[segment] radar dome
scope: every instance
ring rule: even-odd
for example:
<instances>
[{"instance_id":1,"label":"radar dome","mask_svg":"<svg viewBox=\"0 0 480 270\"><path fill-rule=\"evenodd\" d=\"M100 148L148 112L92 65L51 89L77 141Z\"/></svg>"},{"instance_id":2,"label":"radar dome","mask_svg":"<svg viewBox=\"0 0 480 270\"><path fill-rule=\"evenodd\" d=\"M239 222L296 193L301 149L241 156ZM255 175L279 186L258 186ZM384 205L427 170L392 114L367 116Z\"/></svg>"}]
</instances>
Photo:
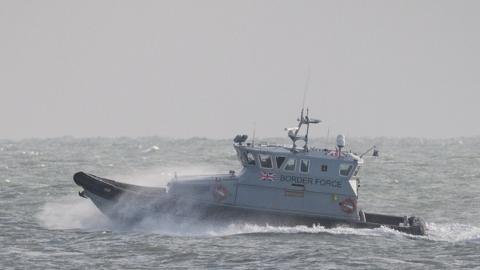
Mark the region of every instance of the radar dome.
<instances>
[{"instance_id":1,"label":"radar dome","mask_svg":"<svg viewBox=\"0 0 480 270\"><path fill-rule=\"evenodd\" d=\"M337 143L337 147L341 148L345 147L345 136L341 134L340 133L337 137L336 141Z\"/></svg>"}]
</instances>

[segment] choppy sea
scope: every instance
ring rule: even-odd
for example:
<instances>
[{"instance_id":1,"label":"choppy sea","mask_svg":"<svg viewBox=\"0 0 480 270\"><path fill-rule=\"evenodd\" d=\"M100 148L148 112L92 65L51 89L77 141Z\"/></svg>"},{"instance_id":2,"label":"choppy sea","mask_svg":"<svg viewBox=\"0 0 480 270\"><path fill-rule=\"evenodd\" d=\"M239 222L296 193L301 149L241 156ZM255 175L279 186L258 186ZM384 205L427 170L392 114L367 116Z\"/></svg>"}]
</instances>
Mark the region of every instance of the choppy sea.
<instances>
[{"instance_id":1,"label":"choppy sea","mask_svg":"<svg viewBox=\"0 0 480 270\"><path fill-rule=\"evenodd\" d=\"M362 172L359 206L371 212L402 215L411 214L423 217L427 221L428 236L411 236L385 228L367 229L308 227L303 226L289 227L261 226L250 224L222 224L188 221L180 223L160 218L130 226L113 223L101 214L91 202L78 196L80 189L72 182L72 175L79 170L127 182L161 187L176 173L180 175L217 173L240 168L230 140L217 140L201 138L179 139L156 137L134 138L80 138L64 137L55 139L0 140L0 269L312 269L439 269L480 268L480 137L443 139L385 138L351 139L348 145L354 152L362 152L375 143L380 151L380 158L368 157ZM325 139L312 140L312 144L325 148ZM275 143L288 143L280 139L269 139Z\"/></svg>"}]
</instances>

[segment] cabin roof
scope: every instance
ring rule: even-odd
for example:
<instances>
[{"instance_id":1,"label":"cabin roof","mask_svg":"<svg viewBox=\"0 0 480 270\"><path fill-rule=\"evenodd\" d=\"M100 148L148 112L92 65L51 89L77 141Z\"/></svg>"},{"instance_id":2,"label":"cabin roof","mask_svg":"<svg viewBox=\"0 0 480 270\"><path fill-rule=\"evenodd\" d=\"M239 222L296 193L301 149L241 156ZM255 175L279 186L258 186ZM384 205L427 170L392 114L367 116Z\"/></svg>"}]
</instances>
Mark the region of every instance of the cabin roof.
<instances>
[{"instance_id":1,"label":"cabin roof","mask_svg":"<svg viewBox=\"0 0 480 270\"><path fill-rule=\"evenodd\" d=\"M294 150L290 147L279 145L266 145L268 144L260 145L240 145L236 144L235 147L237 147L243 151L248 151L258 153L262 153L276 155L287 155L289 156L294 155L298 158L304 157L309 158L321 158L334 160L353 161L357 161L360 163L364 162L359 156L353 153L344 151L339 154L338 150L324 149L310 147L308 151L306 151L302 148L297 148Z\"/></svg>"}]
</instances>

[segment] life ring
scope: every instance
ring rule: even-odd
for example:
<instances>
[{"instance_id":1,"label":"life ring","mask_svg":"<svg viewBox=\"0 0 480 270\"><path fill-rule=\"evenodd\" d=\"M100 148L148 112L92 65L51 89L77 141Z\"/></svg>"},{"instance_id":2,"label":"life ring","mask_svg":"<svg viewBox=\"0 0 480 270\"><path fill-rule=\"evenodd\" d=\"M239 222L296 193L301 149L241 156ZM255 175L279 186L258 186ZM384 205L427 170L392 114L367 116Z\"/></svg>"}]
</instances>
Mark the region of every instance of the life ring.
<instances>
[{"instance_id":1,"label":"life ring","mask_svg":"<svg viewBox=\"0 0 480 270\"><path fill-rule=\"evenodd\" d=\"M220 202L224 200L228 195L228 189L221 184L216 184L213 190L213 196L215 201Z\"/></svg>"},{"instance_id":2,"label":"life ring","mask_svg":"<svg viewBox=\"0 0 480 270\"><path fill-rule=\"evenodd\" d=\"M355 212L357 205L356 200L355 200L351 198L347 198L345 199L339 203L340 207L341 207L342 211L348 214L353 214L351 213Z\"/></svg>"}]
</instances>

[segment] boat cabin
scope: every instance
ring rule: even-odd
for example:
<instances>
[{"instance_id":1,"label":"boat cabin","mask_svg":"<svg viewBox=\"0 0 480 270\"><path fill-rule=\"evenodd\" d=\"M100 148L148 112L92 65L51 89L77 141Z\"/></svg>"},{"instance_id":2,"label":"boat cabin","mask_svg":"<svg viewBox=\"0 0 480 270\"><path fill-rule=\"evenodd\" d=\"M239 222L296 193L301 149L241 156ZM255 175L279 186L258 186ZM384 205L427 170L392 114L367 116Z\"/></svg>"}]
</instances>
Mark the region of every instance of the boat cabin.
<instances>
[{"instance_id":1,"label":"boat cabin","mask_svg":"<svg viewBox=\"0 0 480 270\"><path fill-rule=\"evenodd\" d=\"M271 170L277 172L281 172L304 175L310 175L327 176L335 178L349 179L358 174L362 160L354 154L348 153L340 153L336 150L321 149L321 150L312 149L308 152L293 152L288 148L280 146L260 146L254 147L250 145L245 146L239 145L235 145L237 155L245 170Z\"/></svg>"}]
</instances>

